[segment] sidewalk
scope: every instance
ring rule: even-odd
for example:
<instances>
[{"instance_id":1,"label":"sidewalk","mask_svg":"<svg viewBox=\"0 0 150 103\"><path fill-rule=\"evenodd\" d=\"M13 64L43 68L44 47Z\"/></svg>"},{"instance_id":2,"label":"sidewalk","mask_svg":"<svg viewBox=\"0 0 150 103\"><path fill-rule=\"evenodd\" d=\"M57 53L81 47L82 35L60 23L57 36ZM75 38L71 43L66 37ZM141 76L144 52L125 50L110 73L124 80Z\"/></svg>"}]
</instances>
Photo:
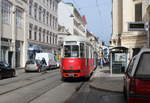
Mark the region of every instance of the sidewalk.
<instances>
[{"instance_id":1,"label":"sidewalk","mask_svg":"<svg viewBox=\"0 0 150 103\"><path fill-rule=\"evenodd\" d=\"M93 76L92 80L90 84L90 87L93 88L100 90L102 90L112 92L122 93L123 91L123 74L112 74L112 76L109 72L109 67L105 67L101 69L98 67L97 68L94 73Z\"/></svg>"}]
</instances>

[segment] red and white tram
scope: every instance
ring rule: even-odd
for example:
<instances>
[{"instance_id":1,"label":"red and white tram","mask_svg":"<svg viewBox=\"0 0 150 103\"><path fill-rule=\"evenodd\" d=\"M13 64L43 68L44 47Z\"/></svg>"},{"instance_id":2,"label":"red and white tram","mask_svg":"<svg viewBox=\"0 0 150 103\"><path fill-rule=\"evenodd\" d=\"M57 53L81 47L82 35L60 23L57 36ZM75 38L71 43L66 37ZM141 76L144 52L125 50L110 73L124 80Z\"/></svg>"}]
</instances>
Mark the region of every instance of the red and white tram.
<instances>
[{"instance_id":1,"label":"red and white tram","mask_svg":"<svg viewBox=\"0 0 150 103\"><path fill-rule=\"evenodd\" d=\"M64 38L62 54L61 65L61 71L62 79L64 80L65 78L72 77L85 77L89 78L94 69L96 68L97 64L97 57L96 52L95 52L93 47L90 42L89 40L84 37L78 36L69 36L65 38Z\"/></svg>"}]
</instances>

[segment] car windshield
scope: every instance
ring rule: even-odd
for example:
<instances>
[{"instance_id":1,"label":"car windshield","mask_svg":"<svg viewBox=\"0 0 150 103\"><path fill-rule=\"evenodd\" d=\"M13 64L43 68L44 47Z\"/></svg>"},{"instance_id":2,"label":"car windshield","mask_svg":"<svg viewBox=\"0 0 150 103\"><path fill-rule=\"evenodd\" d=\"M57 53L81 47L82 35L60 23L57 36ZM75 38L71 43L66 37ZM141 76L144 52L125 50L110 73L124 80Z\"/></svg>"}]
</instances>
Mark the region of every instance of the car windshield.
<instances>
[{"instance_id":1,"label":"car windshield","mask_svg":"<svg viewBox=\"0 0 150 103\"><path fill-rule=\"evenodd\" d=\"M27 64L32 64L36 63L32 60L30 60L25 63Z\"/></svg>"},{"instance_id":2,"label":"car windshield","mask_svg":"<svg viewBox=\"0 0 150 103\"><path fill-rule=\"evenodd\" d=\"M8 64L4 62L0 62L0 66L9 67L9 64Z\"/></svg>"},{"instance_id":3,"label":"car windshield","mask_svg":"<svg viewBox=\"0 0 150 103\"><path fill-rule=\"evenodd\" d=\"M150 53L143 53L141 56L137 69L136 74L136 76L143 76L141 77L145 76L143 77L147 76L150 76L150 62L149 64L150 58Z\"/></svg>"}]
</instances>

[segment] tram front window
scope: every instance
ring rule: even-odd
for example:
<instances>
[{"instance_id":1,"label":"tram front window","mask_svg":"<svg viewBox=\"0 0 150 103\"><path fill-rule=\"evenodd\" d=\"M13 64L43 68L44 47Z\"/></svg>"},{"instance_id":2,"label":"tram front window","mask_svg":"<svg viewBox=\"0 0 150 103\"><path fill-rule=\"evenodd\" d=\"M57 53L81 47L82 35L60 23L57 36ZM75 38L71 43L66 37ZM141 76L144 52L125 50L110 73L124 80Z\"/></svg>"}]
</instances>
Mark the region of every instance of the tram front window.
<instances>
[{"instance_id":1,"label":"tram front window","mask_svg":"<svg viewBox=\"0 0 150 103\"><path fill-rule=\"evenodd\" d=\"M65 45L64 48L64 57L79 57L79 46L77 45Z\"/></svg>"}]
</instances>

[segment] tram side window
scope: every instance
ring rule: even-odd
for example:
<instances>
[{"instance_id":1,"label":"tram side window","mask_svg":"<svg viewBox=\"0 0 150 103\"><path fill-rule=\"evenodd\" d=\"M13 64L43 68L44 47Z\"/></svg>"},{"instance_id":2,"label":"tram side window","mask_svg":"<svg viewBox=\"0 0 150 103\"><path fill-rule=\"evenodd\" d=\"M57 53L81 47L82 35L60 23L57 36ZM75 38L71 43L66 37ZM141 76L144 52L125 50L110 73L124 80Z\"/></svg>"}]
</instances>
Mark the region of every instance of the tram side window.
<instances>
[{"instance_id":1,"label":"tram side window","mask_svg":"<svg viewBox=\"0 0 150 103\"><path fill-rule=\"evenodd\" d=\"M64 57L71 57L71 46L65 46L64 49Z\"/></svg>"},{"instance_id":2,"label":"tram side window","mask_svg":"<svg viewBox=\"0 0 150 103\"><path fill-rule=\"evenodd\" d=\"M89 58L89 48L90 47L86 46L86 58Z\"/></svg>"},{"instance_id":3,"label":"tram side window","mask_svg":"<svg viewBox=\"0 0 150 103\"><path fill-rule=\"evenodd\" d=\"M83 58L85 53L84 52L84 44L82 43L80 43L80 57Z\"/></svg>"}]
</instances>

